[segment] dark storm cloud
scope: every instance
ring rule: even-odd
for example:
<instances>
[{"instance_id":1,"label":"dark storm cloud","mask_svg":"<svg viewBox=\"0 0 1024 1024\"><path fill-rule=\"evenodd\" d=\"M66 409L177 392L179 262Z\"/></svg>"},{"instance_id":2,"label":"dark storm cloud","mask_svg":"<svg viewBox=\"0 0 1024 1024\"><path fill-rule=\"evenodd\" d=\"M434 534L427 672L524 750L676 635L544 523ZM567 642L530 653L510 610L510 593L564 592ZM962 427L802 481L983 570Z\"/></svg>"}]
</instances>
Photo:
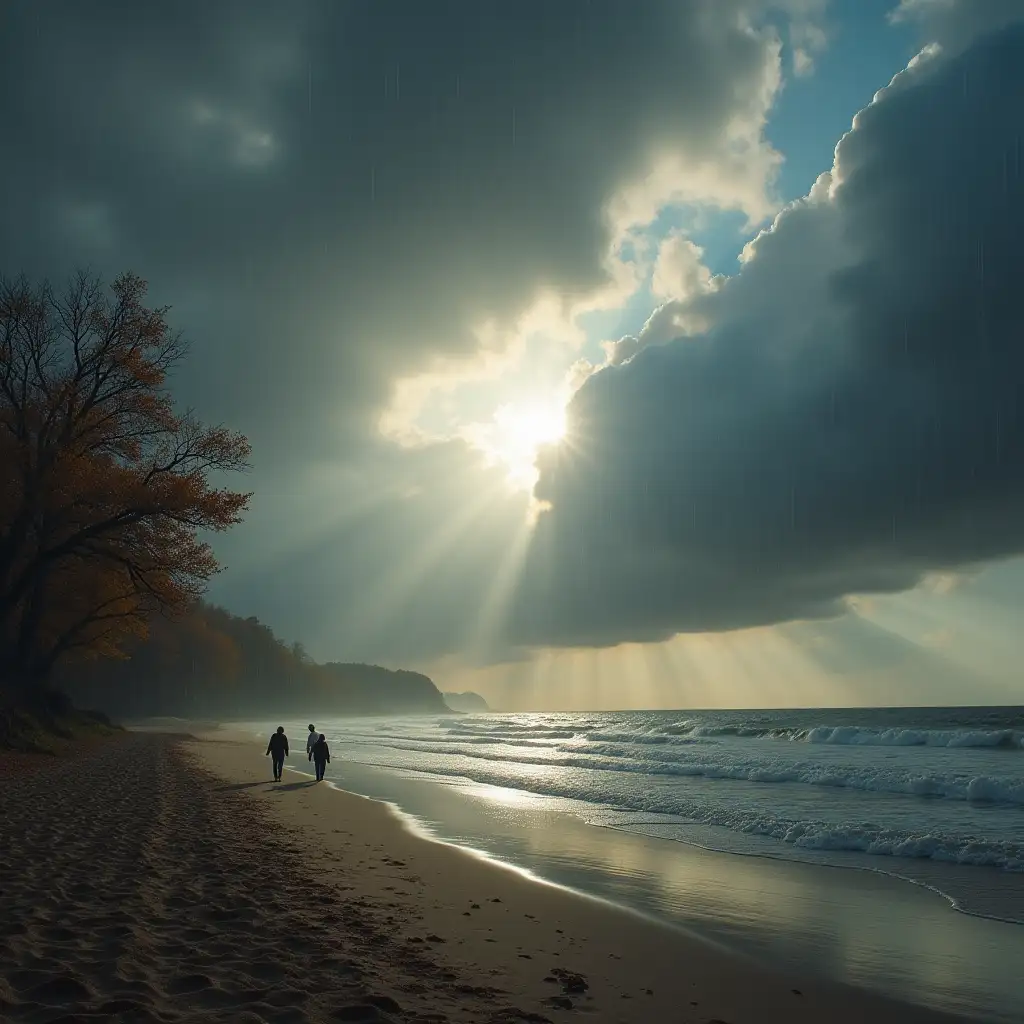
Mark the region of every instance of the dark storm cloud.
<instances>
[{"instance_id":1,"label":"dark storm cloud","mask_svg":"<svg viewBox=\"0 0 1024 1024\"><path fill-rule=\"evenodd\" d=\"M634 7L609 0L483 4L466 2L278 3L258 2L84 3L42 0L5 5L0 46L0 104L5 130L0 189L0 266L57 275L85 261L109 274L129 266L151 280L154 298L174 304L176 319L195 341L195 357L180 382L183 395L252 434L261 473L277 457L336 446L356 429L369 429L397 374L413 372L436 355L466 353L476 345L469 329L486 316L508 321L526 307L542 285L576 295L602 282L607 233L602 207L622 184L645 171L653 152L684 148L693 158L715 160L725 152L724 129L734 118L756 118L773 54L769 41L744 27L739 13L773 5L751 0L682 5L664 0Z\"/></svg>"},{"instance_id":2,"label":"dark storm cloud","mask_svg":"<svg viewBox=\"0 0 1024 1024\"><path fill-rule=\"evenodd\" d=\"M772 0L655 1L633 6L610 0L360 3L178 0L161 3L12 0L0 12L0 272L60 278L85 263L108 277L128 267L150 280L153 301L172 304L172 321L194 344L174 387L205 418L245 431L254 443L253 507L248 521L216 545L229 569L212 594L242 614L257 613L286 636L304 639L318 656L397 660L455 650L469 633L521 518L521 503L498 500L451 543L449 524L500 478L461 443L405 452L382 444L374 426L396 379L430 365L434 357L471 354L477 343L470 329L487 317L508 325L544 286L573 297L602 283L609 233L603 206L626 182L646 172L653 155L680 151L734 182L736 196L758 191L758 125L775 82L777 56L772 34L750 29L747 18L787 7ZM728 136L739 122L753 151Z\"/></svg>"},{"instance_id":3,"label":"dark storm cloud","mask_svg":"<svg viewBox=\"0 0 1024 1024\"><path fill-rule=\"evenodd\" d=\"M1024 230L1024 28L1018 26L983 40L957 58L920 61L863 113L839 146L831 184L826 179L758 238L741 273L720 290L694 301L714 325L708 334L641 351L630 363L594 374L577 394L569 413L580 446L547 457L536 493L554 506L539 524L513 630L525 643L604 644L838 614L844 594L910 588L929 570L962 566L1024 551L1024 325L1022 237Z\"/></svg>"},{"instance_id":4,"label":"dark storm cloud","mask_svg":"<svg viewBox=\"0 0 1024 1024\"><path fill-rule=\"evenodd\" d=\"M967 46L977 37L1009 25L1024 18L1024 0L900 0L899 4L891 13L891 20L897 23L908 23L918 25L924 42L938 42L947 52L955 52Z\"/></svg>"}]
</instances>

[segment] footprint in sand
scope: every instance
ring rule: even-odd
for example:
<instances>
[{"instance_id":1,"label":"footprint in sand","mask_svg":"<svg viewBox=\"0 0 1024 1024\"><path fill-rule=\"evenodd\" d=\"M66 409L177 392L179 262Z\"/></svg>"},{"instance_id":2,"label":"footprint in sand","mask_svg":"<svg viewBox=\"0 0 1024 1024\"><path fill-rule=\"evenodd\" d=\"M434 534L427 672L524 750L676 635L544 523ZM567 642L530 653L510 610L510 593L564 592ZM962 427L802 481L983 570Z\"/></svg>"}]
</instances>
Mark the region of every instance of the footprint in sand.
<instances>
[{"instance_id":1,"label":"footprint in sand","mask_svg":"<svg viewBox=\"0 0 1024 1024\"><path fill-rule=\"evenodd\" d=\"M55 1007L64 1007L70 1003L88 1000L93 996L87 987L75 978L68 976L49 978L41 983L35 985L27 991L22 993L27 1000L44 1006Z\"/></svg>"},{"instance_id":2,"label":"footprint in sand","mask_svg":"<svg viewBox=\"0 0 1024 1024\"><path fill-rule=\"evenodd\" d=\"M125 1014L130 1014L134 1016L145 1018L148 1012L147 1006L140 1001L125 997L121 997L108 1000L97 1007L95 1012L102 1016L111 1016Z\"/></svg>"},{"instance_id":3,"label":"footprint in sand","mask_svg":"<svg viewBox=\"0 0 1024 1024\"><path fill-rule=\"evenodd\" d=\"M336 1009L331 1015L333 1020L341 1022L352 1022L352 1024L362 1024L366 1022L386 1021L390 1019L378 1008L370 1004L352 1004Z\"/></svg>"},{"instance_id":4,"label":"footprint in sand","mask_svg":"<svg viewBox=\"0 0 1024 1024\"><path fill-rule=\"evenodd\" d=\"M171 978L168 982L166 988L169 993L177 995L190 994L212 988L213 982L211 978L204 974L197 973L185 975L178 975Z\"/></svg>"}]
</instances>

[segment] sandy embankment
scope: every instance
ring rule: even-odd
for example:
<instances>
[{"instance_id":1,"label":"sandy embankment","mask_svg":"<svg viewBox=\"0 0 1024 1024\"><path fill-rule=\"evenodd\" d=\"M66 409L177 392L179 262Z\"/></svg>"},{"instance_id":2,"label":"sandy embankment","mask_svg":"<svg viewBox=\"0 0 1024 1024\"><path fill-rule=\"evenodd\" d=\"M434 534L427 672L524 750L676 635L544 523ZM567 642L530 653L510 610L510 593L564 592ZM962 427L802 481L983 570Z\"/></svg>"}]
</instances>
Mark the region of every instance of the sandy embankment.
<instances>
[{"instance_id":1,"label":"sandy embankment","mask_svg":"<svg viewBox=\"0 0 1024 1024\"><path fill-rule=\"evenodd\" d=\"M790 1022L938 1022L939 1016L851 991L776 975L622 911L543 885L469 854L413 835L386 806L300 779L274 786L262 747L219 733L215 742L186 742L152 734L130 736L67 761L53 760L1 790L0 908L0 1019L13 1022L104 1020L149 1021L562 1021L581 1014L598 1021Z\"/></svg>"}]
</instances>

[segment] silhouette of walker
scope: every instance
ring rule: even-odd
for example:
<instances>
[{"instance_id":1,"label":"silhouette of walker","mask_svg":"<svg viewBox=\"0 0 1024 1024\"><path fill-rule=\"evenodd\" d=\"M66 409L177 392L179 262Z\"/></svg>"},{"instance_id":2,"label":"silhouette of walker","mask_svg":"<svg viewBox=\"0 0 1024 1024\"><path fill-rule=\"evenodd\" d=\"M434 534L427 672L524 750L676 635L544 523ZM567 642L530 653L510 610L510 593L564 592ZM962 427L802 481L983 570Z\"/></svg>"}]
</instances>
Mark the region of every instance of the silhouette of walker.
<instances>
[{"instance_id":1,"label":"silhouette of walker","mask_svg":"<svg viewBox=\"0 0 1024 1024\"><path fill-rule=\"evenodd\" d=\"M307 739L307 750L308 760L313 761L312 751L315 744L320 737L320 735L316 730L314 724L310 723L308 727L309 735Z\"/></svg>"},{"instance_id":2,"label":"silhouette of walker","mask_svg":"<svg viewBox=\"0 0 1024 1024\"><path fill-rule=\"evenodd\" d=\"M266 754L272 756L274 781L281 781L284 759L289 753L288 740L285 734L283 726L279 726L276 731L270 738Z\"/></svg>"},{"instance_id":3,"label":"silhouette of walker","mask_svg":"<svg viewBox=\"0 0 1024 1024\"><path fill-rule=\"evenodd\" d=\"M321 781L324 777L326 764L330 762L330 754L325 735L320 734L311 749L311 758L314 762L317 782Z\"/></svg>"}]
</instances>

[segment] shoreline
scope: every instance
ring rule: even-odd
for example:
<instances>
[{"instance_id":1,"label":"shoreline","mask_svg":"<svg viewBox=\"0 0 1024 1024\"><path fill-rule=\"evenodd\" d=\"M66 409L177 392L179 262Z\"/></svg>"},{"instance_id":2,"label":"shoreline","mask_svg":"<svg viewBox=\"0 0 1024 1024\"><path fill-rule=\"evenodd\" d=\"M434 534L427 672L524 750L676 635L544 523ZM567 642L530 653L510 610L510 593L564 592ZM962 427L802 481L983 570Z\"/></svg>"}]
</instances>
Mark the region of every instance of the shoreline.
<instances>
[{"instance_id":1,"label":"shoreline","mask_svg":"<svg viewBox=\"0 0 1024 1024\"><path fill-rule=\"evenodd\" d=\"M856 872L887 879L922 890L942 899L950 911L971 918L1024 928L1024 918L1006 916L964 906L958 897L942 888L940 884L869 863L857 862L846 863L789 857L767 851L737 850L700 842L694 839L655 835L612 822L589 821L583 815L579 818L587 827L611 830L630 836L642 836L660 842L673 844L719 856L804 866L813 871ZM426 838L472 852L478 852L498 865L506 863L472 846L458 843L432 832L423 834ZM411 768L396 769L438 784L450 784L448 780L462 778L456 775L440 777L446 782L438 782L439 777ZM966 870L973 871L980 868L938 863L938 871ZM344 762L377 771L390 771L377 764L358 761ZM377 799L339 785L326 778L330 785L354 796ZM419 821L416 815L406 811L394 802L397 812L413 822ZM528 869L523 869L526 874L544 884L555 884ZM566 886L586 898L592 894ZM1019 878L1018 872L1004 872L1011 877ZM302 774L301 770L288 766L288 770ZM898 864L901 858L889 858ZM394 803L381 798L382 803ZM979 870L990 870L983 866Z\"/></svg>"},{"instance_id":2,"label":"shoreline","mask_svg":"<svg viewBox=\"0 0 1024 1024\"><path fill-rule=\"evenodd\" d=\"M796 1022L804 1020L934 1022L970 1019L895 999L791 969L767 968L754 957L699 933L666 923L642 912L544 879L486 854L408 826L417 819L402 808L331 782L322 787L311 781L273 785L253 738L219 734L215 744L201 743L191 748L213 772L239 786L287 830L316 836L330 859L348 864L346 882L366 897L391 898L377 883L378 864L350 860L372 847L415 867L419 890L402 889L406 914L422 914L447 951L455 947L464 956L462 969L479 977L490 977L541 1016L552 1012L550 984L531 961L567 957L568 969L588 977L590 1002L578 1008L600 1013L600 1019L624 1021L659 1019ZM499 909L514 904L521 921L486 913L496 891ZM345 840L333 826L351 823ZM685 981L680 981L680 965L687 965ZM291 774L305 778L304 770L292 768ZM477 922L482 914L487 923L483 931Z\"/></svg>"},{"instance_id":3,"label":"shoreline","mask_svg":"<svg viewBox=\"0 0 1024 1024\"><path fill-rule=\"evenodd\" d=\"M33 773L0 790L6 842L0 848L0 920L0 1017L15 1024L95 1018L157 1024L242 1021L251 1024L288 1024L374 1021L559 1024L578 1016L621 1024L662 1020L688 1024L818 1024L822 1019L841 1024L941 1024L966 1019L765 964L613 904L571 891L435 838L418 835L384 802L304 779L274 785L262 746L222 730L208 736L131 733L98 747L44 760Z\"/></svg>"},{"instance_id":4,"label":"shoreline","mask_svg":"<svg viewBox=\"0 0 1024 1024\"><path fill-rule=\"evenodd\" d=\"M575 887L548 879L530 869L498 857L481 848L454 841L433 830L424 820L405 810L397 802L381 799L351 790L325 777L323 788L353 799L368 801L386 808L401 828L417 839L467 856L497 871L507 872L535 886L545 887L618 914L624 914L648 925L684 935L690 940L696 941L723 954L740 959L754 959L743 952L683 926L662 920L656 916L639 909ZM313 780L313 774L289 766L288 771Z\"/></svg>"},{"instance_id":5,"label":"shoreline","mask_svg":"<svg viewBox=\"0 0 1024 1024\"><path fill-rule=\"evenodd\" d=\"M415 772L472 787L487 785L533 794L555 805L573 806L583 820L672 841L677 846L807 865L858 868L938 893L966 917L1024 925L1024 873L1021 862L1023 817L1009 790L1019 786L1019 759L972 748L967 760L959 749L841 744L803 745L729 736L677 749L675 715L666 713L656 721L617 721L581 713L493 726L481 721L466 731L441 721L424 728L401 719L367 728L346 720L324 722L336 740L343 736L346 755L370 768ZM373 734L379 727L388 735L378 746ZM834 725L823 711L819 716L831 730ZM977 794L966 797L967 779Z\"/></svg>"}]
</instances>

